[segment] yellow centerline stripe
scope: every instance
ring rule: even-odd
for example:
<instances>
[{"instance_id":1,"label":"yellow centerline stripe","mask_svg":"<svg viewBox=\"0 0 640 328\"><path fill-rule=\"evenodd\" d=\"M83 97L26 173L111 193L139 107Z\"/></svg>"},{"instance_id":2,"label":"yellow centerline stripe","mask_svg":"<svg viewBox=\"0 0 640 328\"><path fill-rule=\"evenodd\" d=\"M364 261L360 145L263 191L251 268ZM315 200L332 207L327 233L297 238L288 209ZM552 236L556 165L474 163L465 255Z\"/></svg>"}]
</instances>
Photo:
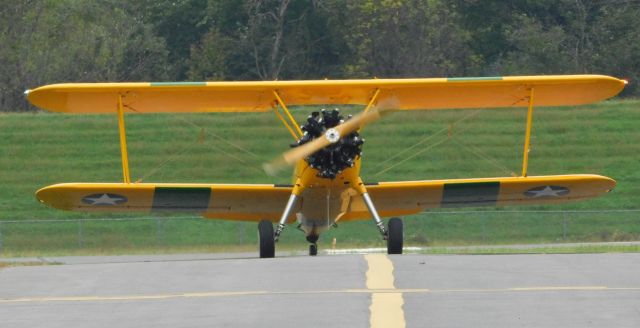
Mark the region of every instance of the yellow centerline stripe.
<instances>
[{"instance_id":1,"label":"yellow centerline stripe","mask_svg":"<svg viewBox=\"0 0 640 328\"><path fill-rule=\"evenodd\" d=\"M599 290L608 289L608 286L568 286L564 287L558 286L552 286L548 287L527 287L513 288L509 288L509 290L516 291L551 291L572 290Z\"/></svg>"},{"instance_id":2,"label":"yellow centerline stripe","mask_svg":"<svg viewBox=\"0 0 640 328\"><path fill-rule=\"evenodd\" d=\"M5 303L36 302L71 302L104 301L145 300L160 300L182 298L204 298L238 296L283 295L341 294L404 294L408 293L439 294L468 293L497 293L520 292L571 291L640 291L640 287L618 287L596 286L546 286L541 287L522 287L487 289L444 289L440 290L428 289L355 289L329 290L289 291L244 291L230 292L232 291L165 294L97 296L61 296L39 297L31 297L8 299L0 299L0 304Z\"/></svg>"},{"instance_id":3,"label":"yellow centerline stripe","mask_svg":"<svg viewBox=\"0 0 640 328\"><path fill-rule=\"evenodd\" d=\"M0 299L0 303L38 302L74 302L97 301L113 301L136 300L158 300L178 298L218 297L229 296L243 296L252 295L269 294L269 292L263 291L244 291L242 292L214 292L194 293L172 294L142 295L126 295L104 296L63 296L41 297L22 298L10 299Z\"/></svg>"},{"instance_id":4,"label":"yellow centerline stripe","mask_svg":"<svg viewBox=\"0 0 640 328\"><path fill-rule=\"evenodd\" d=\"M368 264L368 269L366 273L366 285L368 290L372 292L371 296L370 315L370 327L374 328L381 327L406 327L403 308L404 300L401 292L394 287L393 264L386 254L366 254L365 258Z\"/></svg>"}]
</instances>

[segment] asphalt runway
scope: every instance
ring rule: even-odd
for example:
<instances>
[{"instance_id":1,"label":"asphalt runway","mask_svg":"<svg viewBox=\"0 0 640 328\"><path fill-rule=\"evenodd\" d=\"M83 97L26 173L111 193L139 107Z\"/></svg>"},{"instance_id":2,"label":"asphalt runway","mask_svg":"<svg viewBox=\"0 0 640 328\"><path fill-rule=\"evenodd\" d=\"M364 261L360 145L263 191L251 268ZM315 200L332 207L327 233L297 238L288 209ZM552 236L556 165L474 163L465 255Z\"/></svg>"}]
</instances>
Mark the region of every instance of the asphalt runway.
<instances>
[{"instance_id":1,"label":"asphalt runway","mask_svg":"<svg viewBox=\"0 0 640 328\"><path fill-rule=\"evenodd\" d=\"M46 258L42 260L64 263L59 265L9 267L0 270L0 327L333 327L511 327L640 327L640 254L528 255L415 255L389 256L381 254L355 255L292 256L273 259L248 258L254 254L198 255Z\"/></svg>"}]
</instances>

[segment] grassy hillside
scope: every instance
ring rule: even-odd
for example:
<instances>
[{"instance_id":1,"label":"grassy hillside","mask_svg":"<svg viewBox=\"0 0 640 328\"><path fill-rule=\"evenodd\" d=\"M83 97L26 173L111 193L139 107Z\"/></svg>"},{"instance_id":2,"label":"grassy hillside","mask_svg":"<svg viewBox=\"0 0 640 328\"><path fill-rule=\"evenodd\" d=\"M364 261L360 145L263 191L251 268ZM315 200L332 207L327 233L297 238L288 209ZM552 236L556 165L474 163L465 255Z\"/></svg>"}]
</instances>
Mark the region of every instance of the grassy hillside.
<instances>
[{"instance_id":1,"label":"grassy hillside","mask_svg":"<svg viewBox=\"0 0 640 328\"><path fill-rule=\"evenodd\" d=\"M47 208L34 200L34 191L43 186L61 182L121 181L121 171L116 116L39 114L0 114L0 237L5 251L37 250L42 249L156 247L159 239L166 247L207 247L218 245L254 245L254 224L197 220L172 220L161 224L155 221L86 222L81 229L83 240L79 243L77 223L21 224L6 221L38 219L93 219L126 216L64 212ZM610 176L619 182L612 194L589 201L563 205L509 208L465 209L450 213L426 213L406 219L408 243L430 245L556 241L560 238L573 241L590 240L640 239L640 213L620 211L640 208L640 177L638 160L640 151L640 100L623 100L572 108L535 108L529 175L580 173L594 173ZM363 177L367 181L377 181L505 176L520 173L526 109L495 109L395 113L364 129ZM291 179L286 173L274 179L261 172L261 164L287 149L292 139L272 113L252 114L127 115L127 124L132 180L156 182L287 183ZM340 243L362 245L380 243L375 227L368 222L342 225L320 239L326 245L335 236ZM285 232L283 243L297 248L303 237L294 228ZM618 212L570 214L539 212L549 210L575 211L614 210ZM301 122L312 109L295 108L296 117Z\"/></svg>"}]
</instances>

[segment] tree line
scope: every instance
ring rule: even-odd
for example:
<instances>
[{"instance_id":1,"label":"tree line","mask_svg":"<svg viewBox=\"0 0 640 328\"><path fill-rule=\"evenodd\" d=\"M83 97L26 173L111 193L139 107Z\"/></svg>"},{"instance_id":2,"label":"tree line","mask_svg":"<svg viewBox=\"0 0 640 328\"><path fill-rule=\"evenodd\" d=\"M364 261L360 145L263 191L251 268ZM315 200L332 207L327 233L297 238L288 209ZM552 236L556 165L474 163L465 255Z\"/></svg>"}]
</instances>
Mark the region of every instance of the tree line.
<instances>
[{"instance_id":1,"label":"tree line","mask_svg":"<svg viewBox=\"0 0 640 328\"><path fill-rule=\"evenodd\" d=\"M640 76L640 0L357 0L95 0L0 0L0 111L26 111L34 109L27 104L22 94L25 89L58 82L316 79L479 76L545 74L605 74L637 81ZM625 95L640 95L640 89L632 82L625 91Z\"/></svg>"}]
</instances>

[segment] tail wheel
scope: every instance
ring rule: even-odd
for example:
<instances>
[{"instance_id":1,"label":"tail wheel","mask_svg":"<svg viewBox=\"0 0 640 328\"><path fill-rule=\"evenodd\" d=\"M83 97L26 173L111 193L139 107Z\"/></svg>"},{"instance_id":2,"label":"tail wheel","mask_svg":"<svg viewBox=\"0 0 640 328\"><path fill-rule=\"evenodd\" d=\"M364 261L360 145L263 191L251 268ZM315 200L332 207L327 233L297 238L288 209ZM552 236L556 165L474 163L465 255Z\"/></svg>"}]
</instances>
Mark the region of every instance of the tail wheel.
<instances>
[{"instance_id":1,"label":"tail wheel","mask_svg":"<svg viewBox=\"0 0 640 328\"><path fill-rule=\"evenodd\" d=\"M275 242L273 226L272 222L265 220L259 222L258 228L260 248L259 251L260 258L273 258L275 255Z\"/></svg>"},{"instance_id":2,"label":"tail wheel","mask_svg":"<svg viewBox=\"0 0 640 328\"><path fill-rule=\"evenodd\" d=\"M317 244L310 244L309 247L309 255L312 256L316 256L318 251L317 246Z\"/></svg>"},{"instance_id":3,"label":"tail wheel","mask_svg":"<svg viewBox=\"0 0 640 328\"><path fill-rule=\"evenodd\" d=\"M387 246L388 254L402 254L403 246L403 235L404 237L403 228L403 221L399 218L391 218L388 223L388 233Z\"/></svg>"}]
</instances>

